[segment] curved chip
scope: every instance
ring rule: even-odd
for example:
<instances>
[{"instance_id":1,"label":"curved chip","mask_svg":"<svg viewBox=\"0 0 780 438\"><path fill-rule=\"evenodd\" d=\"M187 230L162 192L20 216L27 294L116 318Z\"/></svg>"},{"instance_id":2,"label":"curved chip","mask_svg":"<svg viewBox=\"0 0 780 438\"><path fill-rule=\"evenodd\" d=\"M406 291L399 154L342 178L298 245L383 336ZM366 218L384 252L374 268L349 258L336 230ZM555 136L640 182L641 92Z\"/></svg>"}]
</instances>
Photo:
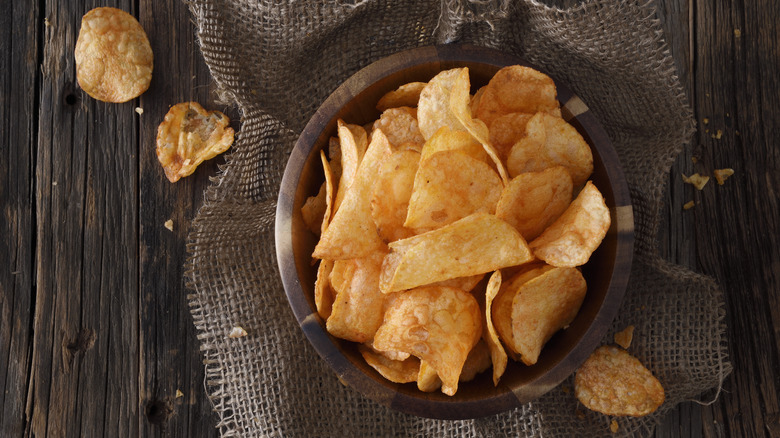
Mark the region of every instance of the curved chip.
<instances>
[{"instance_id":1,"label":"curved chip","mask_svg":"<svg viewBox=\"0 0 780 438\"><path fill-rule=\"evenodd\" d=\"M582 404L589 409L608 415L631 416L639 417L652 413L664 402L665 396L663 387L656 377L637 359L624 350L613 346L602 346L595 350L577 371L574 382L575 395Z\"/></svg>"},{"instance_id":2,"label":"curved chip","mask_svg":"<svg viewBox=\"0 0 780 438\"><path fill-rule=\"evenodd\" d=\"M421 92L427 83L423 82L412 82L401 85L396 89L387 93L381 97L376 106L379 111L384 111L390 108L395 108L404 106L411 107L417 107Z\"/></svg>"},{"instance_id":3,"label":"curved chip","mask_svg":"<svg viewBox=\"0 0 780 438\"><path fill-rule=\"evenodd\" d=\"M170 182L174 182L193 173L199 164L224 152L232 145L234 138L234 131L229 125L230 121L225 115L218 111L206 111L198 102L184 102L172 106L158 127L156 142L156 154Z\"/></svg>"},{"instance_id":4,"label":"curved chip","mask_svg":"<svg viewBox=\"0 0 780 438\"><path fill-rule=\"evenodd\" d=\"M492 275L487 285L485 305L485 311L486 319L483 328L483 339L485 339L493 366L493 378L494 386L497 386L499 380L506 368L507 364L507 355L500 341L493 322L492 313L492 304L500 289L502 280L501 271L497 270Z\"/></svg>"},{"instance_id":5,"label":"curved chip","mask_svg":"<svg viewBox=\"0 0 780 438\"><path fill-rule=\"evenodd\" d=\"M338 210L348 190L351 186L356 176L358 167L366 152L367 146L367 135L365 130L359 125L348 124L339 119L337 123L338 141L340 156L339 162L340 166L340 173L338 187L335 197L334 204L334 210Z\"/></svg>"},{"instance_id":6,"label":"curved chip","mask_svg":"<svg viewBox=\"0 0 780 438\"><path fill-rule=\"evenodd\" d=\"M575 268L554 268L545 271L522 284L518 289L513 299L512 306L512 329L514 344L522 362L529 366L535 364L543 347L554 333L571 323L577 314L584 298L587 288L586 283L579 270Z\"/></svg>"},{"instance_id":7,"label":"curved chip","mask_svg":"<svg viewBox=\"0 0 780 438\"><path fill-rule=\"evenodd\" d=\"M553 166L564 166L570 174L575 187L580 187L593 172L593 158L591 149L576 129L561 118L540 112L535 114L527 123L525 136L516 143L510 151L507 160L507 167L509 174L513 177L525 172L540 171Z\"/></svg>"},{"instance_id":8,"label":"curved chip","mask_svg":"<svg viewBox=\"0 0 780 438\"><path fill-rule=\"evenodd\" d=\"M476 107L475 116L490 126L496 118L506 114L519 112L532 114L542 111L560 114L557 92L554 82L550 77L534 69L518 65L503 67L492 77L487 86Z\"/></svg>"},{"instance_id":9,"label":"curved chip","mask_svg":"<svg viewBox=\"0 0 780 438\"><path fill-rule=\"evenodd\" d=\"M586 263L604 238L611 223L610 212L606 205L604 198L592 182L588 181L583 189L562 215L549 226L541 235L531 242L530 246L536 257L553 266L569 267L580 266Z\"/></svg>"},{"instance_id":10,"label":"curved chip","mask_svg":"<svg viewBox=\"0 0 780 438\"><path fill-rule=\"evenodd\" d=\"M525 239L529 242L537 237L563 213L572 201L573 184L570 175L563 166L557 166L538 172L530 172L521 174L512 179L508 185L504 188L496 207L496 216L504 220L516 228Z\"/></svg>"},{"instance_id":11,"label":"curved chip","mask_svg":"<svg viewBox=\"0 0 780 438\"><path fill-rule=\"evenodd\" d=\"M474 213L482 212L493 213L503 188L502 182L494 170L486 163L475 159L459 151L444 151L436 153L420 163L414 181L414 185L404 226L408 228L437 228L454 222Z\"/></svg>"},{"instance_id":12,"label":"curved chip","mask_svg":"<svg viewBox=\"0 0 780 438\"><path fill-rule=\"evenodd\" d=\"M487 343L483 339L479 339L476 345L470 351L461 371L459 379L460 382L467 382L472 380L479 374L487 370L491 365L491 353Z\"/></svg>"},{"instance_id":13,"label":"curved chip","mask_svg":"<svg viewBox=\"0 0 780 438\"><path fill-rule=\"evenodd\" d=\"M441 286L445 286L454 287L462 290L466 292L471 292L480 282L484 278L484 274L479 274L471 276L460 277L442 281L434 283L431 285Z\"/></svg>"},{"instance_id":14,"label":"curved chip","mask_svg":"<svg viewBox=\"0 0 780 438\"><path fill-rule=\"evenodd\" d=\"M534 114L520 113L508 113L494 119L489 126L489 139L502 160L506 161L510 151L514 144L522 138L525 133L526 125Z\"/></svg>"},{"instance_id":15,"label":"curved chip","mask_svg":"<svg viewBox=\"0 0 780 438\"><path fill-rule=\"evenodd\" d=\"M450 98L451 90L458 76L463 69L458 67L456 69L446 70L439 73L427 83L420 93L417 115L419 128L423 136L426 140L433 136L437 130L444 126L448 126L452 130L456 131L466 129L450 110Z\"/></svg>"},{"instance_id":16,"label":"curved chip","mask_svg":"<svg viewBox=\"0 0 780 438\"><path fill-rule=\"evenodd\" d=\"M381 375L388 380L395 383L407 383L416 381L420 367L420 360L416 357L410 356L404 360L392 360L381 354L364 345L360 345L358 349L365 361Z\"/></svg>"},{"instance_id":17,"label":"curved chip","mask_svg":"<svg viewBox=\"0 0 780 438\"><path fill-rule=\"evenodd\" d=\"M118 103L128 101L139 96L149 88L153 69L153 53L144 29L132 15L119 9L108 7L99 7L89 11L83 17L75 48L76 76L80 87L93 98L101 101Z\"/></svg>"},{"instance_id":18,"label":"curved chip","mask_svg":"<svg viewBox=\"0 0 780 438\"><path fill-rule=\"evenodd\" d=\"M379 234L386 243L413 236L414 232L404 226L420 157L420 153L410 150L402 150L392 154L382 166L381 173L376 177L370 202L371 215L376 225Z\"/></svg>"},{"instance_id":19,"label":"curved chip","mask_svg":"<svg viewBox=\"0 0 780 438\"><path fill-rule=\"evenodd\" d=\"M417 385L419 390L425 392L432 392L442 387L442 382L433 366L428 361L422 360L420 362L420 366L417 378Z\"/></svg>"},{"instance_id":20,"label":"curved chip","mask_svg":"<svg viewBox=\"0 0 780 438\"><path fill-rule=\"evenodd\" d=\"M444 280L489 272L503 267L519 265L533 258L522 236L509 224L488 213L476 213L439 229L390 243L391 253L384 259L380 281L380 286L383 292L399 291Z\"/></svg>"},{"instance_id":21,"label":"curved chip","mask_svg":"<svg viewBox=\"0 0 780 438\"><path fill-rule=\"evenodd\" d=\"M326 204L326 185L324 181L319 190L317 195L308 197L301 209L302 217L306 227L316 235L321 235L322 223L325 216Z\"/></svg>"},{"instance_id":22,"label":"curved chip","mask_svg":"<svg viewBox=\"0 0 780 438\"><path fill-rule=\"evenodd\" d=\"M415 143L419 144L425 141L419 129L417 118L417 113L416 108L404 107L386 109L380 117L373 125L373 129L381 129L385 134L392 145L397 147L405 143Z\"/></svg>"},{"instance_id":23,"label":"curved chip","mask_svg":"<svg viewBox=\"0 0 780 438\"><path fill-rule=\"evenodd\" d=\"M314 287L314 294L315 306L318 314L323 320L327 320L330 315L331 315L334 298L334 293L330 284L330 276L335 262L331 260L321 260L318 269L317 276Z\"/></svg>"},{"instance_id":24,"label":"curved chip","mask_svg":"<svg viewBox=\"0 0 780 438\"><path fill-rule=\"evenodd\" d=\"M481 336L481 320L478 303L472 295L458 289L438 286L417 288L399 295L385 313L384 321L375 334L373 345L376 350L404 351L430 364L435 370L442 382L442 392L448 395L454 395L457 390L459 377L469 353Z\"/></svg>"},{"instance_id":25,"label":"curved chip","mask_svg":"<svg viewBox=\"0 0 780 438\"><path fill-rule=\"evenodd\" d=\"M437 130L424 144L421 153L421 157L420 162L424 161L438 152L455 150L462 152L476 159L487 163L488 157L483 147L471 134L464 130L453 131L448 126L444 126Z\"/></svg>"}]
</instances>

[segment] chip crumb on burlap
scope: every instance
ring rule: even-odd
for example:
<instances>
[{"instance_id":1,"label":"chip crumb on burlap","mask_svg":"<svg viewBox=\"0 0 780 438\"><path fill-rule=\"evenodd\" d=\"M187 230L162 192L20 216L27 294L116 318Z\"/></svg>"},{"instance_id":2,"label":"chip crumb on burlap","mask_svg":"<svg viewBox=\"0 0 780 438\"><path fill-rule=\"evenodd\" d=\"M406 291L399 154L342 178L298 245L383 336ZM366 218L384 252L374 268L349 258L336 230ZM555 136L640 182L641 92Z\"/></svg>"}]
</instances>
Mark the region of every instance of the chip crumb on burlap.
<instances>
[{"instance_id":1,"label":"chip crumb on burlap","mask_svg":"<svg viewBox=\"0 0 780 438\"><path fill-rule=\"evenodd\" d=\"M692 136L695 126L651 0L623 0L557 1L576 5L566 10L548 7L536 0L461 0L315 1L291 3L283 8L255 0L188 0L197 25L201 49L223 100L237 104L242 114L240 133L219 175L205 193L205 202L192 224L188 246L187 282L192 291L188 298L206 366L206 390L218 416L221 436L501 436L648 436L667 412L680 402L699 399L707 390L718 389L731 368L726 356L723 295L712 280L659 258L656 240L663 190L672 162ZM666 401L654 414L639 418L620 418L618 432L610 431L611 418L581 407L572 391L553 391L510 412L474 420L438 421L399 413L366 398L342 384L305 339L286 300L276 264L273 230L276 197L287 157L297 137L318 106L346 78L371 62L409 48L455 42L491 47L520 56L569 86L602 122L622 161L633 201L636 236L634 262L626 296L617 317L602 343L611 343L615 332L633 324L642 336L634 340L630 350L667 388ZM224 334L238 320L248 334L237 342ZM572 376L563 385L574 387Z\"/></svg>"}]
</instances>

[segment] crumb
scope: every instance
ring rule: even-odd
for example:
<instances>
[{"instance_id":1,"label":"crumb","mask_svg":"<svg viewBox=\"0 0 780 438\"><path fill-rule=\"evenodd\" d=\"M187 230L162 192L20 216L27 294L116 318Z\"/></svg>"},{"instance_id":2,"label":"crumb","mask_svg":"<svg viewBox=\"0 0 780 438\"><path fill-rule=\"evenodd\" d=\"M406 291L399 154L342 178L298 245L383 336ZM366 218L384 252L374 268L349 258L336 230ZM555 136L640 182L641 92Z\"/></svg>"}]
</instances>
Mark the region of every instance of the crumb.
<instances>
[{"instance_id":1,"label":"crumb","mask_svg":"<svg viewBox=\"0 0 780 438\"><path fill-rule=\"evenodd\" d=\"M692 156L691 159L692 163L695 164L698 162L698 158L696 156Z\"/></svg>"},{"instance_id":2,"label":"crumb","mask_svg":"<svg viewBox=\"0 0 780 438\"><path fill-rule=\"evenodd\" d=\"M683 205L683 209L686 210L688 210L694 207L695 203L695 201L691 200Z\"/></svg>"},{"instance_id":3,"label":"crumb","mask_svg":"<svg viewBox=\"0 0 780 438\"><path fill-rule=\"evenodd\" d=\"M616 420L614 419L613 419L610 424L609 428L612 433L617 433L619 428L619 426Z\"/></svg>"},{"instance_id":4,"label":"crumb","mask_svg":"<svg viewBox=\"0 0 780 438\"><path fill-rule=\"evenodd\" d=\"M735 135L738 136L740 135L740 132L737 130L735 130Z\"/></svg>"},{"instance_id":5,"label":"crumb","mask_svg":"<svg viewBox=\"0 0 780 438\"><path fill-rule=\"evenodd\" d=\"M571 390L571 388L567 385L562 385L561 388L562 392L566 394L569 394Z\"/></svg>"},{"instance_id":6,"label":"crumb","mask_svg":"<svg viewBox=\"0 0 780 438\"><path fill-rule=\"evenodd\" d=\"M57 186L58 183L55 181L53 182L52 183L53 186Z\"/></svg>"},{"instance_id":7,"label":"crumb","mask_svg":"<svg viewBox=\"0 0 780 438\"><path fill-rule=\"evenodd\" d=\"M703 118L702 121L703 124L706 125L709 123L709 119L707 118Z\"/></svg>"},{"instance_id":8,"label":"crumb","mask_svg":"<svg viewBox=\"0 0 780 438\"><path fill-rule=\"evenodd\" d=\"M173 231L173 221L170 219L168 219L164 224L165 228L166 228L170 231Z\"/></svg>"},{"instance_id":9,"label":"crumb","mask_svg":"<svg viewBox=\"0 0 780 438\"><path fill-rule=\"evenodd\" d=\"M242 337L247 336L247 334L246 330L239 326L234 326L231 330L228 336L230 338L238 338Z\"/></svg>"},{"instance_id":10,"label":"crumb","mask_svg":"<svg viewBox=\"0 0 780 438\"><path fill-rule=\"evenodd\" d=\"M718 185L723 185L726 179L734 174L734 170L730 168L725 168L723 169L717 169L713 171L715 177L717 181Z\"/></svg>"},{"instance_id":11,"label":"crumb","mask_svg":"<svg viewBox=\"0 0 780 438\"><path fill-rule=\"evenodd\" d=\"M689 177L683 174L682 173L683 182L691 184L698 190L702 190L709 180L711 178L706 176L701 176L700 174L696 173Z\"/></svg>"},{"instance_id":12,"label":"crumb","mask_svg":"<svg viewBox=\"0 0 780 438\"><path fill-rule=\"evenodd\" d=\"M176 399L180 398L184 396L183 392L181 390L177 389L175 395L175 399Z\"/></svg>"},{"instance_id":13,"label":"crumb","mask_svg":"<svg viewBox=\"0 0 780 438\"><path fill-rule=\"evenodd\" d=\"M46 16L44 19L44 25L47 27L52 27L52 25L48 18Z\"/></svg>"},{"instance_id":14,"label":"crumb","mask_svg":"<svg viewBox=\"0 0 780 438\"><path fill-rule=\"evenodd\" d=\"M706 98L707 97L710 97L710 93L705 93Z\"/></svg>"},{"instance_id":15,"label":"crumb","mask_svg":"<svg viewBox=\"0 0 780 438\"><path fill-rule=\"evenodd\" d=\"M734 29L734 33L735 37L739 38L740 36L741 38L741 30L739 29Z\"/></svg>"},{"instance_id":16,"label":"crumb","mask_svg":"<svg viewBox=\"0 0 780 438\"><path fill-rule=\"evenodd\" d=\"M139 114L139 115L143 114L144 111L143 108L139 107L136 107L135 110L135 112Z\"/></svg>"},{"instance_id":17,"label":"crumb","mask_svg":"<svg viewBox=\"0 0 780 438\"><path fill-rule=\"evenodd\" d=\"M631 344L633 338L634 326L629 324L626 328L619 332L615 333L614 337L614 341L624 349L628 349Z\"/></svg>"},{"instance_id":18,"label":"crumb","mask_svg":"<svg viewBox=\"0 0 780 438\"><path fill-rule=\"evenodd\" d=\"M715 139L721 139L723 132L722 134L722 130L718 129L715 134L711 134L711 137Z\"/></svg>"}]
</instances>

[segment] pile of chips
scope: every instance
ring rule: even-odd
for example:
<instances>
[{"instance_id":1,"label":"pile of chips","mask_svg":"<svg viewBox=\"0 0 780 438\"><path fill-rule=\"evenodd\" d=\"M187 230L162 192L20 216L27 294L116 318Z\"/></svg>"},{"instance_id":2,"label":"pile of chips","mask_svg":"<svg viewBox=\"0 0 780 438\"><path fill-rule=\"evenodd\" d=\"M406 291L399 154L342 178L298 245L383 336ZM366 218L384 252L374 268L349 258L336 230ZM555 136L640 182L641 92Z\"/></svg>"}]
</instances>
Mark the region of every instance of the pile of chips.
<instances>
[{"instance_id":1,"label":"pile of chips","mask_svg":"<svg viewBox=\"0 0 780 438\"><path fill-rule=\"evenodd\" d=\"M376 106L382 113L377 121L361 127L338 120L337 135L320 154L326 179L316 196L309 197L301 211L309 230L321 236L312 256L320 260L315 287L315 304L331 335L361 344L360 350L367 363L388 380L399 383L415 382L422 392L438 390L454 396L460 383L491 367L496 386L506 368L508 357L530 366L536 363L546 342L575 319L588 288L578 266L585 264L606 235L611 219L603 196L589 178L594 169L591 148L577 131L562 118L555 85L550 77L525 66L509 66L498 71L487 85L472 94L468 68L458 68L440 72L427 83L408 83L384 95Z\"/></svg>"}]
</instances>

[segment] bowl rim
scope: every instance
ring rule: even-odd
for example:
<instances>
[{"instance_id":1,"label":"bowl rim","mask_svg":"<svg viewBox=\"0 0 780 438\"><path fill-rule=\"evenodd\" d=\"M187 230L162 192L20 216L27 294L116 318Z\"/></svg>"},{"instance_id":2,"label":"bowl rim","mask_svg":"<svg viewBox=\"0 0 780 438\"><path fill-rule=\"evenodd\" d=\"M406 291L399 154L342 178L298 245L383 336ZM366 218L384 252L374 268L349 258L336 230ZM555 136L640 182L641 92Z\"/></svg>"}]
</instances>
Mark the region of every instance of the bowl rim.
<instances>
[{"instance_id":1,"label":"bowl rim","mask_svg":"<svg viewBox=\"0 0 780 438\"><path fill-rule=\"evenodd\" d=\"M614 265L606 294L594 318L577 343L549 370L519 388L508 388L490 399L470 400L434 400L412 396L379 383L359 369L340 351L335 339L325 330L325 323L305 298L296 266L292 242L295 195L305 163L318 137L341 108L375 82L405 69L427 63L475 62L500 66L520 64L543 70L514 55L488 48L465 44L450 44L415 48L399 52L374 62L355 73L334 90L314 114L297 139L284 171L278 198L275 225L275 238L277 261L286 295L298 323L310 343L343 382L374 401L399 411L423 417L443 419L467 419L496 414L520 406L548 392L570 376L601 342L617 313L626 290L633 257L634 225L630 193L616 151L602 126L582 100L571 92L568 86L554 78L564 119L579 121L578 128L587 131L603 162L605 157L617 166L604 166L616 205L609 207L617 238Z\"/></svg>"}]
</instances>

